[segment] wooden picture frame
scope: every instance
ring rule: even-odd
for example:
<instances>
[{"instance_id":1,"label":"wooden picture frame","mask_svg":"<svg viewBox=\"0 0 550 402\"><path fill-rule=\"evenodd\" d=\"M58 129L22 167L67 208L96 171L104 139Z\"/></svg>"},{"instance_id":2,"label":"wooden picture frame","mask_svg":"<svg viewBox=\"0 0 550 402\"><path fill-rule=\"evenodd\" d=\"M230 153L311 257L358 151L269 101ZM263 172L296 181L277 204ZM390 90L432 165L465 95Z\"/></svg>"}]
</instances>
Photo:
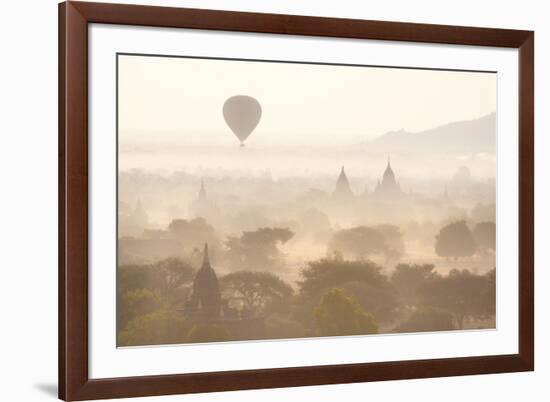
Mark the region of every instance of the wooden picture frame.
<instances>
[{"instance_id":1,"label":"wooden picture frame","mask_svg":"<svg viewBox=\"0 0 550 402\"><path fill-rule=\"evenodd\" d=\"M74 2L59 4L59 398L66 400L80 400L283 387L511 372L534 370L534 63L534 32L527 31L327 18L144 6ZM301 367L101 379L90 379L88 372L88 258L88 25L92 23L197 29L381 40L500 47L519 49L519 243L519 354L506 355Z\"/></svg>"}]
</instances>

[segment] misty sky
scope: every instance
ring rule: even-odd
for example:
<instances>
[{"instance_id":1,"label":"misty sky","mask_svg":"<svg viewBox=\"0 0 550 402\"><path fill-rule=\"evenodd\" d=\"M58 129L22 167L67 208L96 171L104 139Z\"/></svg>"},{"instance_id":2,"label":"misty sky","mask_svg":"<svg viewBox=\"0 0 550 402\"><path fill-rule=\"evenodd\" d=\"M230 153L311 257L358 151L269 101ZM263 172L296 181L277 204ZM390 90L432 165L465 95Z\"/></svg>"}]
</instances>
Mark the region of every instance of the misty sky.
<instances>
[{"instance_id":1,"label":"misty sky","mask_svg":"<svg viewBox=\"0 0 550 402\"><path fill-rule=\"evenodd\" d=\"M402 129L415 132L456 121L474 119L496 111L497 74L365 67L333 66L159 57L119 56L119 139L122 168L138 167L168 169L189 168L197 154L204 153L197 161L207 165L209 156L230 169L239 143L223 119L222 107L226 99L235 95L248 95L257 99L262 107L262 120L246 142L249 153L265 151L274 157L261 165L261 169L271 169L272 164L293 163L285 157L290 153L315 151L318 155L375 138L389 131ZM282 160L278 159L276 148L280 150Z\"/></svg>"}]
</instances>

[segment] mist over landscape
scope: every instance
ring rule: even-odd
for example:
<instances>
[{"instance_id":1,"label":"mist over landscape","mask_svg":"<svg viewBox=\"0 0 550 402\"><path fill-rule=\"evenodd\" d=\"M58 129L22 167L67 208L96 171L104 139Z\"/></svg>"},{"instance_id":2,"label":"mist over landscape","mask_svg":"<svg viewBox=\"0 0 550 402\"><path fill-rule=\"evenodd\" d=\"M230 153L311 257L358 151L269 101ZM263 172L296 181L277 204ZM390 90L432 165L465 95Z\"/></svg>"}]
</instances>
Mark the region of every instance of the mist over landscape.
<instances>
[{"instance_id":1,"label":"mist over landscape","mask_svg":"<svg viewBox=\"0 0 550 402\"><path fill-rule=\"evenodd\" d=\"M130 58L120 65L120 106L118 194L118 345L123 346L176 343L495 328L496 230L496 87L494 74L358 68L349 73L359 82L378 83L367 92L338 67L290 65L268 65L268 71L296 84L279 97L276 86L255 80L267 63L239 63L239 68L207 97L205 83L187 84L172 114L175 88L190 60L153 58ZM231 94L241 94L251 81L256 111L248 131L241 137L221 109ZM337 79L342 84L320 94L317 103L310 98L304 115L272 118L304 94L311 74ZM218 62L202 60L205 81L229 73ZM377 98L378 117L357 107L358 100ZM415 114L399 106L402 99L413 95ZM247 113L246 102L237 110L237 117ZM199 115L206 124L192 123ZM383 92L391 87L393 96Z\"/></svg>"}]
</instances>

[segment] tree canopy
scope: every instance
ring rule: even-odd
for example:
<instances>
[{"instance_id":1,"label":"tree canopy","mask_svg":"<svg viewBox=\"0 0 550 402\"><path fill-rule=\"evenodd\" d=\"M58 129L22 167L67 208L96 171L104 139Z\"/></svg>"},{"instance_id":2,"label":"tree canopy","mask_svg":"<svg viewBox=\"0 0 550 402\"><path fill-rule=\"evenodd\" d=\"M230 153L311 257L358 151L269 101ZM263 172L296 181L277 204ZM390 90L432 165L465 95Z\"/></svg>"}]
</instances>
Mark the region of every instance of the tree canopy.
<instances>
[{"instance_id":1,"label":"tree canopy","mask_svg":"<svg viewBox=\"0 0 550 402\"><path fill-rule=\"evenodd\" d=\"M167 258L169 259L162 260L152 266L157 270L158 282L158 286L165 295L168 295L181 285L192 281L195 272L190 263L178 258Z\"/></svg>"},{"instance_id":2,"label":"tree canopy","mask_svg":"<svg viewBox=\"0 0 550 402\"><path fill-rule=\"evenodd\" d=\"M117 304L117 321L119 328L125 328L129 321L139 316L161 309L170 309L179 303L183 305L183 297L187 292L180 293L179 291L192 281L194 276L194 270L188 262L177 258L169 258L152 264L136 265L122 265L118 267Z\"/></svg>"},{"instance_id":3,"label":"tree canopy","mask_svg":"<svg viewBox=\"0 0 550 402\"><path fill-rule=\"evenodd\" d=\"M289 228L276 228L264 227L254 231L244 231L240 237L229 237L225 243L226 249L226 257L229 264L233 269L263 271L279 266L282 256L279 246L289 241L295 235Z\"/></svg>"},{"instance_id":4,"label":"tree canopy","mask_svg":"<svg viewBox=\"0 0 550 402\"><path fill-rule=\"evenodd\" d=\"M261 272L239 271L227 275L221 278L220 282L224 296L226 296L232 304L236 304L241 308L257 314L262 313L270 304L292 296L293 292L292 287L275 275L268 272Z\"/></svg>"},{"instance_id":5,"label":"tree canopy","mask_svg":"<svg viewBox=\"0 0 550 402\"><path fill-rule=\"evenodd\" d=\"M334 251L338 251L346 255L352 255L359 259L362 259L369 255L381 253L385 252L388 248L383 234L379 231L373 228L365 226L359 226L348 229L344 229L336 232L330 241L329 246L329 250Z\"/></svg>"},{"instance_id":6,"label":"tree canopy","mask_svg":"<svg viewBox=\"0 0 550 402\"><path fill-rule=\"evenodd\" d=\"M321 300L320 304L315 310L315 316L318 333L323 336L353 335L378 333L378 327L373 318L368 312L364 311L357 301L348 295L341 289L335 288L326 293Z\"/></svg>"},{"instance_id":7,"label":"tree canopy","mask_svg":"<svg viewBox=\"0 0 550 402\"><path fill-rule=\"evenodd\" d=\"M161 307L161 303L158 297L156 297L152 291L144 288L125 291L121 293L118 299L117 324L119 328L125 328L129 321L130 321L141 315L149 314L157 310Z\"/></svg>"},{"instance_id":8,"label":"tree canopy","mask_svg":"<svg viewBox=\"0 0 550 402\"><path fill-rule=\"evenodd\" d=\"M118 292L122 294L123 292L139 289L149 289L160 297L166 297L177 288L183 284L191 282L194 276L194 270L188 261L177 258L168 258L151 264L135 265L122 265L118 267Z\"/></svg>"},{"instance_id":9,"label":"tree canopy","mask_svg":"<svg viewBox=\"0 0 550 402\"><path fill-rule=\"evenodd\" d=\"M379 324L388 323L395 319L399 303L395 290L390 286L375 286L365 282L349 281L338 286L356 300L365 310L370 312Z\"/></svg>"},{"instance_id":10,"label":"tree canopy","mask_svg":"<svg viewBox=\"0 0 550 402\"><path fill-rule=\"evenodd\" d=\"M495 251L496 245L496 226L494 222L481 222L476 224L473 230L473 235L479 247L484 250L490 250Z\"/></svg>"},{"instance_id":11,"label":"tree canopy","mask_svg":"<svg viewBox=\"0 0 550 402\"><path fill-rule=\"evenodd\" d=\"M310 232L314 232L322 230L328 230L331 224L328 215L318 209L314 208L310 208L300 215L300 222L303 226L303 230Z\"/></svg>"},{"instance_id":12,"label":"tree canopy","mask_svg":"<svg viewBox=\"0 0 550 402\"><path fill-rule=\"evenodd\" d=\"M190 250L194 248L201 249L206 241L210 245L211 249L217 248L219 243L219 239L214 227L207 222L204 218L199 217L191 220L181 219L175 219L171 221L168 227L169 233L174 237L180 240L186 248Z\"/></svg>"},{"instance_id":13,"label":"tree canopy","mask_svg":"<svg viewBox=\"0 0 550 402\"><path fill-rule=\"evenodd\" d=\"M457 328L462 329L466 318L483 318L494 314L496 306L495 275L493 270L484 275L477 275L467 270L453 270L446 276L438 276L433 278L419 288L419 295L422 306L431 307L447 310L454 315Z\"/></svg>"},{"instance_id":14,"label":"tree canopy","mask_svg":"<svg viewBox=\"0 0 550 402\"><path fill-rule=\"evenodd\" d=\"M446 311L439 309L429 307L427 308L422 308L414 311L407 320L401 323L394 331L397 332L412 332L435 331L442 331L454 329L453 315Z\"/></svg>"},{"instance_id":15,"label":"tree canopy","mask_svg":"<svg viewBox=\"0 0 550 402\"><path fill-rule=\"evenodd\" d=\"M388 286L388 280L386 276L381 273L381 267L370 261L352 261L337 257L332 257L308 262L308 266L301 271L303 280L297 282L301 292L307 294L318 294L324 291L328 288L337 287L347 282L359 282L368 283L376 287Z\"/></svg>"},{"instance_id":16,"label":"tree canopy","mask_svg":"<svg viewBox=\"0 0 550 402\"><path fill-rule=\"evenodd\" d=\"M118 344L123 346L144 345L153 345L183 343L187 341L187 336L189 329L189 325L182 316L182 315L176 312L163 310L159 310L145 315L141 315L130 321L124 330L119 333Z\"/></svg>"},{"instance_id":17,"label":"tree canopy","mask_svg":"<svg viewBox=\"0 0 550 402\"><path fill-rule=\"evenodd\" d=\"M403 236L399 227L391 224L382 224L376 226L375 229L383 234L385 243L385 253L388 259L398 259L405 254L405 245L404 241Z\"/></svg>"},{"instance_id":18,"label":"tree canopy","mask_svg":"<svg viewBox=\"0 0 550 402\"><path fill-rule=\"evenodd\" d=\"M444 226L436 236L435 249L436 252L439 256L456 258L473 256L477 249L477 245L472 234L465 221L461 220Z\"/></svg>"},{"instance_id":19,"label":"tree canopy","mask_svg":"<svg viewBox=\"0 0 550 402\"><path fill-rule=\"evenodd\" d=\"M131 290L147 288L152 289L155 282L155 276L156 272L152 269L152 264L144 264L140 265L136 264L127 264L123 265L119 265L117 269L117 289L118 293L122 293L126 291Z\"/></svg>"},{"instance_id":20,"label":"tree canopy","mask_svg":"<svg viewBox=\"0 0 550 402\"><path fill-rule=\"evenodd\" d=\"M418 289L427 282L439 276L435 270L435 266L431 264L399 264L391 274L390 279L391 283L397 291L402 301L406 305L416 305L418 302Z\"/></svg>"},{"instance_id":21,"label":"tree canopy","mask_svg":"<svg viewBox=\"0 0 550 402\"><path fill-rule=\"evenodd\" d=\"M294 233L287 228L273 228L265 227L259 229L255 231L244 231L241 237L241 241L247 246L271 246L278 242L285 243L293 237Z\"/></svg>"}]
</instances>

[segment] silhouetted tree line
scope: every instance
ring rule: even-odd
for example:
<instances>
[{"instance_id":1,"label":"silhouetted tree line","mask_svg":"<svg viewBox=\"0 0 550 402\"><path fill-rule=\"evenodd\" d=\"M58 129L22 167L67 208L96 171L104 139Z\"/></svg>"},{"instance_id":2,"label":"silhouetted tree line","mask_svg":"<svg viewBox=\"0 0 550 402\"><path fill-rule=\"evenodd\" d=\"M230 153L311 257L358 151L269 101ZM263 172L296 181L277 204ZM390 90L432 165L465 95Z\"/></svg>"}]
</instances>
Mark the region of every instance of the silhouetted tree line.
<instances>
[{"instance_id":1,"label":"silhouetted tree line","mask_svg":"<svg viewBox=\"0 0 550 402\"><path fill-rule=\"evenodd\" d=\"M469 257L478 252L485 253L490 252L494 252L496 247L496 226L494 222L482 222L475 225L473 231L471 231L464 220L462 220L445 225L436 236L435 249L437 255L444 257L455 259L463 257Z\"/></svg>"},{"instance_id":2,"label":"silhouetted tree line","mask_svg":"<svg viewBox=\"0 0 550 402\"><path fill-rule=\"evenodd\" d=\"M495 320L495 269L481 275L468 270L453 270L445 275L438 273L433 265L398 264L390 274L385 274L381 266L367 259L350 260L337 253L328 257L308 262L302 271L296 289L272 273L259 271L237 271L221 277L220 282L223 297L229 304L249 317L264 317L267 338L285 338L403 332L436 331L468 328L487 327L487 320ZM154 264L138 265L122 265L118 267L117 321L119 345L137 345L221 341L229 339L227 331L221 325L211 324L196 325L187 320L182 310L194 275L194 270L189 262L179 259L167 259Z\"/></svg>"}]
</instances>

